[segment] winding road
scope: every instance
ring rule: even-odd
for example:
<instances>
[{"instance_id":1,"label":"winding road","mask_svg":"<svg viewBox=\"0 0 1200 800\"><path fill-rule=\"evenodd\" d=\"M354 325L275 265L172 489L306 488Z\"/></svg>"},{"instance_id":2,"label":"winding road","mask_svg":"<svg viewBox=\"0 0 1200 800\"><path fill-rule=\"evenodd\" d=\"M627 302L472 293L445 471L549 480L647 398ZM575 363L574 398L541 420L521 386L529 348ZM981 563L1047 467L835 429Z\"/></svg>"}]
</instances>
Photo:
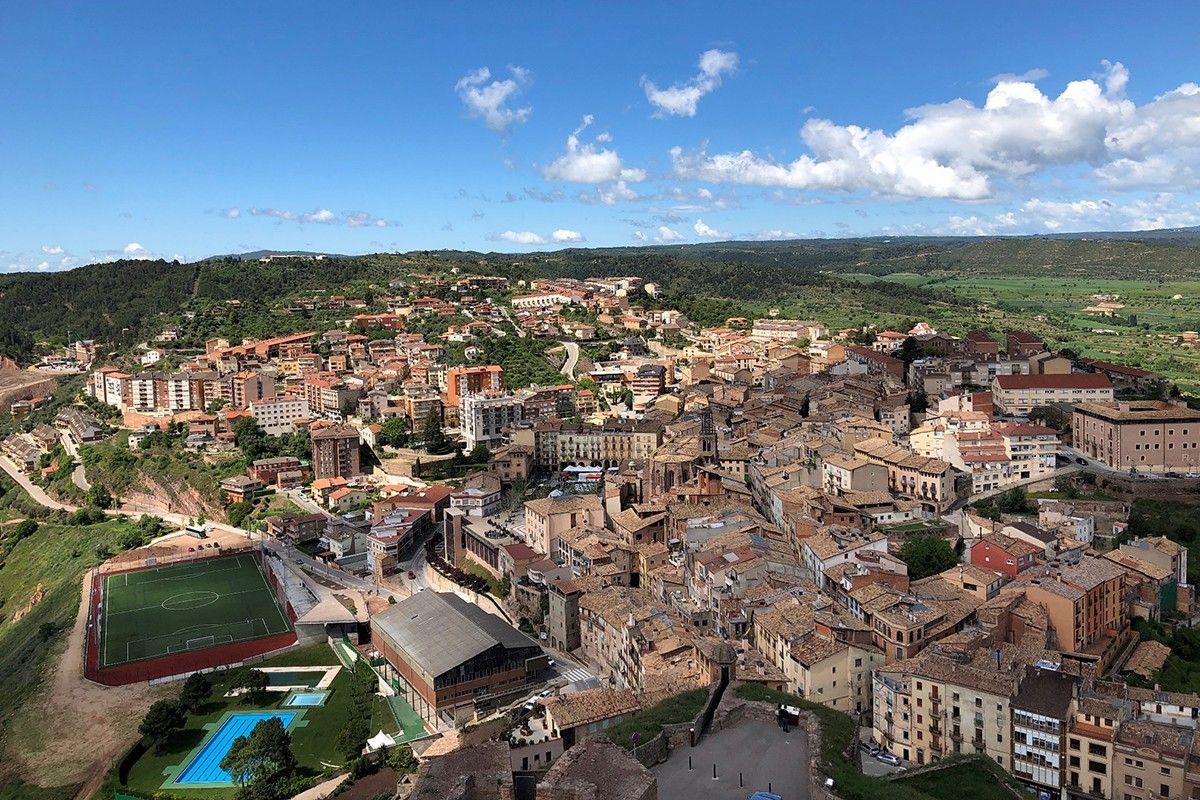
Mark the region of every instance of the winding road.
<instances>
[{"instance_id":1,"label":"winding road","mask_svg":"<svg viewBox=\"0 0 1200 800\"><path fill-rule=\"evenodd\" d=\"M565 376L569 379L575 380L575 371L580 355L580 349L578 343L571 341L560 341L567 353L567 358L560 371Z\"/></svg>"}]
</instances>

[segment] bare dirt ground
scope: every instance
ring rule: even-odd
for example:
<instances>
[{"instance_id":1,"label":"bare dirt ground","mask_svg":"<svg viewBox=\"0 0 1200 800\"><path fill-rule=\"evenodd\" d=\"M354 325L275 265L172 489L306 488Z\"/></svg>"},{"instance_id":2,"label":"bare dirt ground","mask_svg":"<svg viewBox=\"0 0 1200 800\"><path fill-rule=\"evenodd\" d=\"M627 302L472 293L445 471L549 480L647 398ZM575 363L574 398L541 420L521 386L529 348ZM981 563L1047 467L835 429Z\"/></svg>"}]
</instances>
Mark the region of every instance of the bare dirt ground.
<instances>
[{"instance_id":1,"label":"bare dirt ground","mask_svg":"<svg viewBox=\"0 0 1200 800\"><path fill-rule=\"evenodd\" d=\"M51 679L23 716L14 722L14 740L23 742L24 751L14 756L18 769L28 783L46 787L84 783L77 797L86 800L94 794L115 762L138 739L137 726L152 701L174 693L178 688L169 686L153 687L143 683L119 687L102 687L83 678L84 643L88 595L85 588L81 593L81 603L67 646ZM90 574L83 580L83 587L90 585Z\"/></svg>"}]
</instances>

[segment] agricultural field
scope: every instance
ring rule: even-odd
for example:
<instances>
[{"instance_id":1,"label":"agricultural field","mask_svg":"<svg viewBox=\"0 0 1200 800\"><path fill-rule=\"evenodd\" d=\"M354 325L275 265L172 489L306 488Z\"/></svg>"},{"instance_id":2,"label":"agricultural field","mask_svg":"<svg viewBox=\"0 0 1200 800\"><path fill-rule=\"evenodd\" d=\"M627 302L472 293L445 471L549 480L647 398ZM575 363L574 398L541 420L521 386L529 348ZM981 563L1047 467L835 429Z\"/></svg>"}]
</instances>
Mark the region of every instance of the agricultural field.
<instances>
[{"instance_id":1,"label":"agricultural field","mask_svg":"<svg viewBox=\"0 0 1200 800\"><path fill-rule=\"evenodd\" d=\"M966 318L959 313L946 313L935 304L930 304L928 320L941 331L960 336L971 327L982 327L999 336L1007 327L1020 327L1042 334L1057 346L1074 349L1082 356L1122 363L1164 373L1186 391L1200 392L1200 349L1179 346L1178 337L1181 332L1200 330L1200 280L1173 280L1165 281L1064 277L990 277L896 272L882 277L858 273L842 276L861 283L891 282L924 289L977 304L978 317ZM1084 309L1103 301L1099 297L1112 298L1125 306L1113 318L1084 313Z\"/></svg>"}]
</instances>

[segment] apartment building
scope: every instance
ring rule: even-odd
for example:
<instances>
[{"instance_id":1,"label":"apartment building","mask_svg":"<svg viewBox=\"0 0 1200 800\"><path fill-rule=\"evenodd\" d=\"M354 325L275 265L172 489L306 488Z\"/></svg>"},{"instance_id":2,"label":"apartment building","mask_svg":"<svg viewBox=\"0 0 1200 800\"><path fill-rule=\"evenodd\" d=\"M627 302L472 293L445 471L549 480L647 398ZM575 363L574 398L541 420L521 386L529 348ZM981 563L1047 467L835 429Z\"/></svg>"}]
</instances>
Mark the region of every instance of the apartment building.
<instances>
[{"instance_id":1,"label":"apartment building","mask_svg":"<svg viewBox=\"0 0 1200 800\"><path fill-rule=\"evenodd\" d=\"M884 465L888 470L888 489L894 494L919 502L923 509L939 514L945 512L955 502L954 475L952 465L940 459L919 456L886 440L877 438L857 443L854 447L856 453L871 462Z\"/></svg>"},{"instance_id":2,"label":"apartment building","mask_svg":"<svg viewBox=\"0 0 1200 800\"><path fill-rule=\"evenodd\" d=\"M992 426L992 430L1002 438L1005 450L1010 462L1012 478L1016 481L1025 480L1048 474L1056 468L1056 461L1060 443L1056 431L1046 426L1028 423L1000 423Z\"/></svg>"},{"instance_id":3,"label":"apartment building","mask_svg":"<svg viewBox=\"0 0 1200 800\"><path fill-rule=\"evenodd\" d=\"M1114 742L1117 728L1128 716L1126 705L1106 698L1081 697L1068 730L1067 762L1063 790L1064 800L1103 800L1120 796L1113 793L1113 774Z\"/></svg>"},{"instance_id":4,"label":"apartment building","mask_svg":"<svg viewBox=\"0 0 1200 800\"><path fill-rule=\"evenodd\" d=\"M534 424L532 440L536 466L545 469L557 469L571 464L596 466L615 467L636 459L648 459L662 442L662 423L650 421L609 419L601 424L564 422L555 418Z\"/></svg>"},{"instance_id":5,"label":"apartment building","mask_svg":"<svg viewBox=\"0 0 1200 800\"><path fill-rule=\"evenodd\" d=\"M886 492L888 488L888 469L880 464L871 462L863 458L836 453L825 458L822 463L822 484L826 493L834 495L841 495L847 492Z\"/></svg>"},{"instance_id":6,"label":"apartment building","mask_svg":"<svg viewBox=\"0 0 1200 800\"><path fill-rule=\"evenodd\" d=\"M446 406L459 409L462 398L468 395L485 392L502 392L504 388L504 368L497 365L485 365L483 366L462 366L449 368L446 372Z\"/></svg>"},{"instance_id":7,"label":"apartment building","mask_svg":"<svg viewBox=\"0 0 1200 800\"><path fill-rule=\"evenodd\" d=\"M1044 338L1031 333L1015 330L1008 330L1006 334L1006 354L1011 358L1023 357L1036 354L1047 350Z\"/></svg>"},{"instance_id":8,"label":"apartment building","mask_svg":"<svg viewBox=\"0 0 1200 800\"><path fill-rule=\"evenodd\" d=\"M994 404L1002 414L1013 416L1024 416L1036 408L1054 405L1105 402L1112 402L1114 395L1113 385L1108 377L1100 373L1057 374L1000 375L994 378L991 385Z\"/></svg>"},{"instance_id":9,"label":"apartment building","mask_svg":"<svg viewBox=\"0 0 1200 800\"><path fill-rule=\"evenodd\" d=\"M360 437L358 431L348 426L331 426L313 431L311 435L313 476L317 480L336 477L349 478L362 474L360 456Z\"/></svg>"},{"instance_id":10,"label":"apartment building","mask_svg":"<svg viewBox=\"0 0 1200 800\"><path fill-rule=\"evenodd\" d=\"M1057 670L1040 666L1028 666L1012 704L1012 752L1011 773L1033 793L1045 793L1054 798L1061 797L1068 745L1067 732L1075 717L1078 679Z\"/></svg>"},{"instance_id":11,"label":"apartment building","mask_svg":"<svg viewBox=\"0 0 1200 800\"><path fill-rule=\"evenodd\" d=\"M524 411L524 407L521 398L515 395L501 392L485 391L462 396L459 409L459 425L468 450L480 444L490 448L499 446L504 443L504 432L507 427L521 421Z\"/></svg>"},{"instance_id":12,"label":"apartment building","mask_svg":"<svg viewBox=\"0 0 1200 800\"><path fill-rule=\"evenodd\" d=\"M558 552L558 540L565 531L585 525L603 529L605 523L603 506L596 495L572 495L558 498L547 498L525 502L525 527L526 543L544 555L550 555Z\"/></svg>"},{"instance_id":13,"label":"apartment building","mask_svg":"<svg viewBox=\"0 0 1200 800\"><path fill-rule=\"evenodd\" d=\"M1200 470L1200 412L1181 405L1159 401L1123 401L1118 403L1087 402L1076 406L1073 413L1073 433L1075 447L1090 458L1095 459L1114 469L1131 469L1155 471L1181 470L1191 472Z\"/></svg>"},{"instance_id":14,"label":"apartment building","mask_svg":"<svg viewBox=\"0 0 1200 800\"><path fill-rule=\"evenodd\" d=\"M1124 597L1124 569L1105 559L1087 556L1074 564L1052 565L1044 568L1044 574L1029 579L1024 588L1026 597L1045 607L1057 640L1057 648L1065 654L1092 663L1102 672L1121 644L1128 628Z\"/></svg>"},{"instance_id":15,"label":"apartment building","mask_svg":"<svg viewBox=\"0 0 1200 800\"><path fill-rule=\"evenodd\" d=\"M1172 800L1179 798L1196 797L1194 782L1186 780L1189 769L1189 758L1195 744L1196 732L1195 727L1183 727L1139 719L1124 722L1117 728L1113 745L1112 797L1122 800Z\"/></svg>"},{"instance_id":16,"label":"apartment building","mask_svg":"<svg viewBox=\"0 0 1200 800\"><path fill-rule=\"evenodd\" d=\"M273 436L296 433L296 420L309 419L309 406L306 398L298 395L285 394L250 402L251 414L266 434Z\"/></svg>"}]
</instances>

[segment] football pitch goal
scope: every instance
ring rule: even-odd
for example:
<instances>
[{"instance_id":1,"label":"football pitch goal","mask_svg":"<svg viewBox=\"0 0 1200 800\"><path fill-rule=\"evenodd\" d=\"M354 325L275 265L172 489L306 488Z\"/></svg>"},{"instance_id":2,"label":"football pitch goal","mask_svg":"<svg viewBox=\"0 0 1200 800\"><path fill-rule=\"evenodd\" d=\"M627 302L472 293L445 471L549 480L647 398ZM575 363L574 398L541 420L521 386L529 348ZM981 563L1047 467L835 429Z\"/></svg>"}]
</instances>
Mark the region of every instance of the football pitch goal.
<instances>
[{"instance_id":1,"label":"football pitch goal","mask_svg":"<svg viewBox=\"0 0 1200 800\"><path fill-rule=\"evenodd\" d=\"M292 626L269 585L256 556L246 554L182 563L105 576L100 611L100 668L290 632Z\"/></svg>"}]
</instances>

